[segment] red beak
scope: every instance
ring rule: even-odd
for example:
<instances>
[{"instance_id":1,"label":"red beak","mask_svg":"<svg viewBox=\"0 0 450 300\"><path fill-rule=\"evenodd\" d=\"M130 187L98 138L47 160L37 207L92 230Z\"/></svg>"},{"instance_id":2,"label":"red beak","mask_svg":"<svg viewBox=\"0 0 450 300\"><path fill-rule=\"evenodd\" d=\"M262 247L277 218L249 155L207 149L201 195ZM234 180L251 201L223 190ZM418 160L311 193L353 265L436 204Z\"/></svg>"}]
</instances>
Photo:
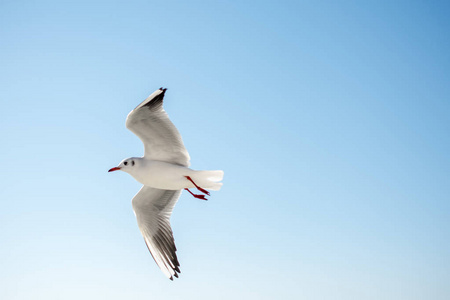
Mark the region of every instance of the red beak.
<instances>
[{"instance_id":1,"label":"red beak","mask_svg":"<svg viewBox=\"0 0 450 300\"><path fill-rule=\"evenodd\" d=\"M110 172L120 170L120 168L119 167L116 167L112 168L109 170L107 171Z\"/></svg>"}]
</instances>

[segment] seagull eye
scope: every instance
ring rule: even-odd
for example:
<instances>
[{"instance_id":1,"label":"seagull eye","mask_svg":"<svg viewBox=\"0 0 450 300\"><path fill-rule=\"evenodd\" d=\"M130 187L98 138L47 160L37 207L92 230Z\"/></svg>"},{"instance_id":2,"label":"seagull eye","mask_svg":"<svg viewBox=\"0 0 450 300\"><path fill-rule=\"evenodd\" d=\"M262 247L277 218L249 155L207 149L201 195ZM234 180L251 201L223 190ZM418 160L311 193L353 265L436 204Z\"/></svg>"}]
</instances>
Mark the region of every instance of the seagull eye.
<instances>
[{"instance_id":1,"label":"seagull eye","mask_svg":"<svg viewBox=\"0 0 450 300\"><path fill-rule=\"evenodd\" d=\"M135 163L134 161L134 159L131 163L133 167Z\"/></svg>"},{"instance_id":2,"label":"seagull eye","mask_svg":"<svg viewBox=\"0 0 450 300\"><path fill-rule=\"evenodd\" d=\"M128 163L129 162L124 162L125 167Z\"/></svg>"}]
</instances>

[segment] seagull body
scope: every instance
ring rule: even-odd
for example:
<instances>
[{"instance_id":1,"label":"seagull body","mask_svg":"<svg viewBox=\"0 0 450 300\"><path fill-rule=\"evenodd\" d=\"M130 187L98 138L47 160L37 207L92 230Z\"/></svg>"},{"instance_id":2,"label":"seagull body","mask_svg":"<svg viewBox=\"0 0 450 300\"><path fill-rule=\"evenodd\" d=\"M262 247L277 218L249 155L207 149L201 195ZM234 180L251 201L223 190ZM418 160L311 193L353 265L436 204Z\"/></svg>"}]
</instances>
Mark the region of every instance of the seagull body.
<instances>
[{"instance_id":1,"label":"seagull body","mask_svg":"<svg viewBox=\"0 0 450 300\"><path fill-rule=\"evenodd\" d=\"M197 171L189 168L189 155L184 146L181 136L163 108L163 100L166 90L162 88L153 93L133 110L129 114L126 121L126 126L142 140L145 148L144 157L133 157L123 160L117 167L111 168L109 172L121 170L129 174L144 186L141 189L132 200L132 206L136 216L138 225L148 248L156 263L167 277L173 281L173 276L177 277L180 272L173 235L170 225L170 216L183 188L197 199L207 200L204 195L211 195L206 189L213 190L219 190L222 185L223 171L219 170L213 171ZM204 194L193 194L188 188L195 188Z\"/></svg>"},{"instance_id":2,"label":"seagull body","mask_svg":"<svg viewBox=\"0 0 450 300\"><path fill-rule=\"evenodd\" d=\"M207 189L216 190L220 189L221 183L211 181L210 179L213 178L223 176L222 171L196 171L186 167L161 161L154 161L139 157L128 158L136 165L130 168L125 168L121 167L121 170L127 172L139 182L144 185L159 189L178 190L188 188L195 188L194 184L190 181L186 179L186 175L192 178L195 183ZM204 181L204 172L208 177ZM121 164L126 161L125 159Z\"/></svg>"}]
</instances>

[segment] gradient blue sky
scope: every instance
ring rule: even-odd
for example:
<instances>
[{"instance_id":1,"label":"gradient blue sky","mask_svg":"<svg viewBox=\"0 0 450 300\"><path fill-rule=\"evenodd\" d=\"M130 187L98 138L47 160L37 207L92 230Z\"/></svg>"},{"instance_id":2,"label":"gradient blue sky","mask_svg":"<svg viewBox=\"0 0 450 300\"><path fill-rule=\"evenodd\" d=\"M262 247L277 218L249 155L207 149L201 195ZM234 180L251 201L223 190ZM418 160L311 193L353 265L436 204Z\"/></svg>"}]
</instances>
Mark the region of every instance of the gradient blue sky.
<instances>
[{"instance_id":1,"label":"gradient blue sky","mask_svg":"<svg viewBox=\"0 0 450 300\"><path fill-rule=\"evenodd\" d=\"M337 1L0 1L0 139L1 175L0 204L0 299L443 299L450 299L450 136L450 5L444 1ZM106 173L123 158L144 153L140 140L124 128L126 114L153 91L161 86L168 87L165 107L183 137L195 169L224 169L224 187L206 203L183 194L173 213L172 222L182 273L174 283L165 278L150 256L139 233L131 207L131 199L141 186L125 173Z\"/></svg>"}]
</instances>

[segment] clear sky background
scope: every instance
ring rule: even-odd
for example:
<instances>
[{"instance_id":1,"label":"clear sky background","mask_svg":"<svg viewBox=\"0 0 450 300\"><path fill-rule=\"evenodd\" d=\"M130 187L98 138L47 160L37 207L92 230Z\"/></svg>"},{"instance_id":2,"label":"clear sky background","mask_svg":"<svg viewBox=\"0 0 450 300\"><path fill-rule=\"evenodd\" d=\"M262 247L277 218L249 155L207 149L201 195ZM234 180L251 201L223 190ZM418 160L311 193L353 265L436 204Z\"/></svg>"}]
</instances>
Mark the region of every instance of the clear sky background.
<instances>
[{"instance_id":1,"label":"clear sky background","mask_svg":"<svg viewBox=\"0 0 450 300\"><path fill-rule=\"evenodd\" d=\"M423 299L450 299L450 7L447 1L297 1L0 1L0 167L0 299ZM135 221L130 202L141 185L126 173L106 173L125 157L143 155L141 141L125 128L125 118L129 111L160 86L167 87L165 108L183 136L194 169L224 169L224 187L206 202L183 193L171 217L182 273L173 283L162 274L148 252Z\"/></svg>"}]
</instances>

